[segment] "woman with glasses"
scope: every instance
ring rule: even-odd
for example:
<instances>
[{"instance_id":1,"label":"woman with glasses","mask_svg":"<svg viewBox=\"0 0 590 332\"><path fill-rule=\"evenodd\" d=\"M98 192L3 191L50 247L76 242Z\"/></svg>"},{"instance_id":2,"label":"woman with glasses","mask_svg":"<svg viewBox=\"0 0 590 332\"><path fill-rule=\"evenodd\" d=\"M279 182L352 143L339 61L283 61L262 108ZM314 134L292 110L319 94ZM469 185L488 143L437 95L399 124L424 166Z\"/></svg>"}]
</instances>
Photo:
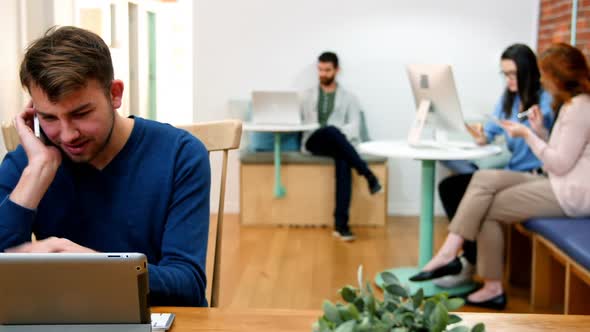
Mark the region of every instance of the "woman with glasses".
<instances>
[{"instance_id":1,"label":"woman with glasses","mask_svg":"<svg viewBox=\"0 0 590 332\"><path fill-rule=\"evenodd\" d=\"M467 303L484 307L502 309L507 304L502 284L504 240L502 225L523 221L535 217L577 217L590 215L590 178L587 173L590 167L590 71L585 56L575 47L561 43L553 45L542 54L539 61L543 85L553 96L553 108L557 111L555 125L549 139L546 130L537 125L529 127L518 121L504 120L500 123L510 137L523 139L542 162L548 176L537 176L529 173L500 170L482 170L475 174L450 226L450 232L440 250L414 279L426 280L435 275L443 275L450 272L457 259L456 254L466 240L477 240L478 257L477 262L478 273L484 280L483 287L468 296ZM534 109L529 116L531 123L540 123L541 111Z\"/></svg>"},{"instance_id":2,"label":"woman with glasses","mask_svg":"<svg viewBox=\"0 0 590 332\"><path fill-rule=\"evenodd\" d=\"M508 120L520 122L547 136L553 124L554 119L551 104L552 96L541 88L539 70L536 57L532 50L524 44L515 44L510 46L502 53L500 64L502 77L506 83L505 89L495 108L492 116L499 120ZM510 159L504 169L508 170L526 172L542 175L542 164L522 138L509 137L501 126L495 121L489 121L483 126L468 126L469 131L474 137L478 144L483 145L490 143L499 135L503 135L511 155ZM464 160L461 169L454 168L457 174L448 177L439 183L439 196L449 220L453 218L477 167L478 166ZM463 248L463 253L453 274L434 280L435 285L447 288L457 286L471 281L474 273L477 253L475 241L465 241ZM543 116L532 122L522 114L531 109L538 109Z\"/></svg>"}]
</instances>

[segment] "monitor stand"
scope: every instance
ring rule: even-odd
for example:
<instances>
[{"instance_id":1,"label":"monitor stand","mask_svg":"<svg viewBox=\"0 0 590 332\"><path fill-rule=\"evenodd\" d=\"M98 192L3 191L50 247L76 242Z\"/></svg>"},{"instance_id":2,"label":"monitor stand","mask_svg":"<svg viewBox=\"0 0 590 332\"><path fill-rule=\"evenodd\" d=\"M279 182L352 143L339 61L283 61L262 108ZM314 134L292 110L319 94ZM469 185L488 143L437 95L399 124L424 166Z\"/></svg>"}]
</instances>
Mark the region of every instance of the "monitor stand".
<instances>
[{"instance_id":1,"label":"monitor stand","mask_svg":"<svg viewBox=\"0 0 590 332\"><path fill-rule=\"evenodd\" d=\"M408 143L412 146L419 145L420 143L424 128L431 106L431 100L421 100L416 111L414 122L412 126L408 135Z\"/></svg>"},{"instance_id":2,"label":"monitor stand","mask_svg":"<svg viewBox=\"0 0 590 332\"><path fill-rule=\"evenodd\" d=\"M0 325L0 332L78 332L151 332L151 324L99 324L77 325L70 325Z\"/></svg>"},{"instance_id":3,"label":"monitor stand","mask_svg":"<svg viewBox=\"0 0 590 332\"><path fill-rule=\"evenodd\" d=\"M428 117L431 113L431 101L427 100L421 100L416 111L414 122L409 132L407 140L409 145L413 147L422 148L451 149L466 149L477 148L478 146L474 141L467 141L450 139L448 131L441 129L428 127L429 130L425 130Z\"/></svg>"}]
</instances>

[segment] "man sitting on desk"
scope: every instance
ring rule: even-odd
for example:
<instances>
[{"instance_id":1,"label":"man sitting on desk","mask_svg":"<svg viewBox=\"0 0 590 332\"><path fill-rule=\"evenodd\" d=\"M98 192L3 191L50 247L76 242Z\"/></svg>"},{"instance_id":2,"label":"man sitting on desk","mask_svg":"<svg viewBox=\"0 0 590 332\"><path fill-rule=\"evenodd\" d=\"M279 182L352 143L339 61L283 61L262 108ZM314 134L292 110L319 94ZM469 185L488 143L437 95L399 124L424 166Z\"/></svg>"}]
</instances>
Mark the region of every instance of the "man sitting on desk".
<instances>
[{"instance_id":1,"label":"man sitting on desk","mask_svg":"<svg viewBox=\"0 0 590 332\"><path fill-rule=\"evenodd\" d=\"M210 169L207 151L202 143L189 133L170 126L136 117L126 118L118 115L123 93L123 82L115 79L109 49L100 37L88 31L73 27L64 27L50 30L28 48L20 68L21 83L30 93L32 101L14 120L21 144L15 151L8 154L0 166L0 252L57 252L82 253L95 251L144 253L148 257L150 296L152 305L206 306L205 292L206 282L205 269L209 216ZM46 136L46 145L33 134L34 116L38 116L40 125ZM33 232L38 240L30 243Z\"/></svg>"},{"instance_id":2,"label":"man sitting on desk","mask_svg":"<svg viewBox=\"0 0 590 332\"><path fill-rule=\"evenodd\" d=\"M304 122L319 122L321 128L311 132L306 132L303 136L303 147L314 155L321 155L333 157L335 163L336 185L335 228L334 235L345 241L351 241L355 238L348 225L351 196L351 167L367 179L371 195L381 191L381 186L376 176L372 173L367 164L358 154L353 145L359 143L360 121L360 106L356 97L341 87L336 81L336 76L339 70L339 63L337 55L331 52L325 52L318 57L319 86L306 91L303 101L303 116Z\"/></svg>"}]
</instances>

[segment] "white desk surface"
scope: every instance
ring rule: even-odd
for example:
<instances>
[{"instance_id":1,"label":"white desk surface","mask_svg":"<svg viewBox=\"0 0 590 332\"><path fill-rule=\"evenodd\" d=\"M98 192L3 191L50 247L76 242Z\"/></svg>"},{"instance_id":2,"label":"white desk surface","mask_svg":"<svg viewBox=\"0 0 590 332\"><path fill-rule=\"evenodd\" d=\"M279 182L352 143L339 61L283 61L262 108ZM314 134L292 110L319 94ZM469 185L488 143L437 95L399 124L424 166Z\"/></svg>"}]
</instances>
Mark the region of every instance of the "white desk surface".
<instances>
[{"instance_id":1,"label":"white desk surface","mask_svg":"<svg viewBox=\"0 0 590 332\"><path fill-rule=\"evenodd\" d=\"M314 130L320 127L319 123L310 123L294 125L295 124L262 124L248 123L244 123L243 128L245 131L268 132L296 132Z\"/></svg>"},{"instance_id":2,"label":"white desk surface","mask_svg":"<svg viewBox=\"0 0 590 332\"><path fill-rule=\"evenodd\" d=\"M493 145L488 145L475 148L464 149L454 148L443 149L426 147L413 147L409 146L406 140L384 140L382 141L372 141L359 144L359 150L364 153L387 157L398 158L406 158L422 160L452 160L475 159L481 158L497 154L501 152L501 148Z\"/></svg>"}]
</instances>

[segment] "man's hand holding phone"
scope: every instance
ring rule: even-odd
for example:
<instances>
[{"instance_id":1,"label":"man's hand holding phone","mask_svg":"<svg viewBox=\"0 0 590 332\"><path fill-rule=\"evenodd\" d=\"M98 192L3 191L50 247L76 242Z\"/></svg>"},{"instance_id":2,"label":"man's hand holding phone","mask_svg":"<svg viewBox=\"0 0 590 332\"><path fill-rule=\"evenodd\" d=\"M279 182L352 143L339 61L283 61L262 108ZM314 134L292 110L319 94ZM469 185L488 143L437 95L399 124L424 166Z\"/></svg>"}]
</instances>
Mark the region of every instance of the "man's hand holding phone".
<instances>
[{"instance_id":1,"label":"man's hand holding phone","mask_svg":"<svg viewBox=\"0 0 590 332\"><path fill-rule=\"evenodd\" d=\"M15 119L15 126L23 147L27 155L29 162L29 166L33 163L39 163L48 166L53 166L53 168L57 169L61 163L61 153L57 148L49 144L47 137L44 134L41 127L36 119L37 116L31 100L25 108L23 112L17 115ZM35 135L35 131L38 131L39 136Z\"/></svg>"},{"instance_id":2,"label":"man's hand holding phone","mask_svg":"<svg viewBox=\"0 0 590 332\"><path fill-rule=\"evenodd\" d=\"M62 155L57 147L45 145L34 133L36 112L31 101L20 114L15 117L15 126L23 148L28 158L28 165L23 171L20 179L10 196L11 201L17 204L30 209L36 209L42 197L53 180L62 160ZM38 130L41 131L40 125Z\"/></svg>"},{"instance_id":3,"label":"man's hand holding phone","mask_svg":"<svg viewBox=\"0 0 590 332\"><path fill-rule=\"evenodd\" d=\"M45 135L40 126L38 117L36 113L34 115L34 122L33 129L35 136L41 140L45 145L49 145L47 143L47 139Z\"/></svg>"}]
</instances>

